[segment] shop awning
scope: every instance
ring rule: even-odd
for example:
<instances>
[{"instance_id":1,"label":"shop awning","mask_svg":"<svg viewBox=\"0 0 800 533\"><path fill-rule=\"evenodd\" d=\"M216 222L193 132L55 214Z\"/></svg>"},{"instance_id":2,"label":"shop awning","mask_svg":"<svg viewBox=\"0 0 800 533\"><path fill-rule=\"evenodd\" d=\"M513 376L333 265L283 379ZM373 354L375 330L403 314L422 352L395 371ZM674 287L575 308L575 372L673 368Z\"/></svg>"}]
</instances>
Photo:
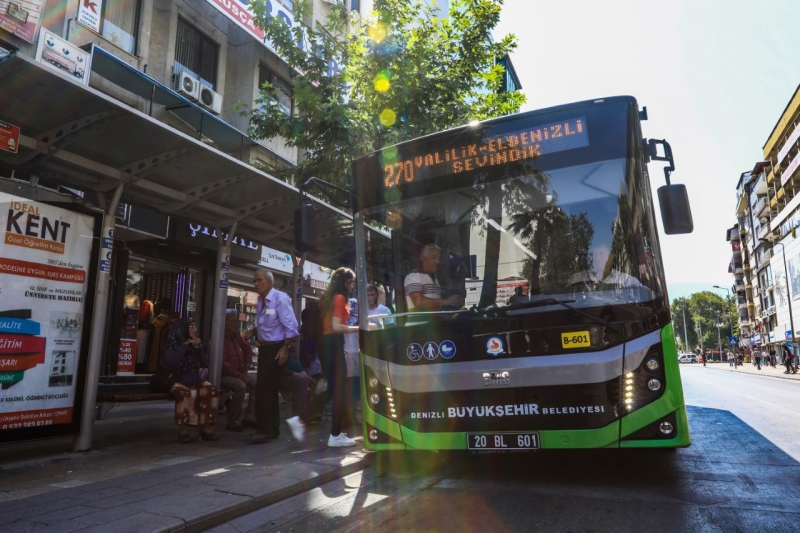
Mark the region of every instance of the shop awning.
<instances>
[{"instance_id":1,"label":"shop awning","mask_svg":"<svg viewBox=\"0 0 800 533\"><path fill-rule=\"evenodd\" d=\"M19 154L0 154L0 169L36 175L45 181L88 191L111 192L121 183L127 184L121 201L158 212L190 219L208 226L226 229L238 222L237 234L272 248L293 252L293 214L299 203L298 189L225 153L243 141L225 123L214 117L214 128L207 143L185 134L91 87L84 86L68 76L23 56L11 55L0 62L0 120L21 127ZM317 207L318 249L309 253L308 260L331 267L354 264L352 216L316 198L310 197ZM124 66L106 59L104 76L129 76ZM172 98L166 90L159 98ZM153 91L142 84L143 91Z\"/></svg>"}]
</instances>

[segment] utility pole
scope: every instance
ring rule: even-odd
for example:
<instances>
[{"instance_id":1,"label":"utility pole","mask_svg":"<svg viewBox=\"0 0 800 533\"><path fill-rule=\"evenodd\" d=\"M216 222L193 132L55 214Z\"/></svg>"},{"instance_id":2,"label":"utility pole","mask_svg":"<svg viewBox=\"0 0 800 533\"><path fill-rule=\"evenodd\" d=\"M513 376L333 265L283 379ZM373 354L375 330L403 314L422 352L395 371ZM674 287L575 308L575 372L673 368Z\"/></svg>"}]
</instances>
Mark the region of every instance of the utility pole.
<instances>
[{"instance_id":1,"label":"utility pole","mask_svg":"<svg viewBox=\"0 0 800 533\"><path fill-rule=\"evenodd\" d=\"M718 340L719 354L720 362L722 361L721 344L720 325L720 321L719 323L720 317L720 313L721 312L717 311L717 322L718 336Z\"/></svg>"},{"instance_id":2,"label":"utility pole","mask_svg":"<svg viewBox=\"0 0 800 533\"><path fill-rule=\"evenodd\" d=\"M691 351L688 342L687 326L685 313L686 307L686 302L685 298L681 298L681 304L683 319L684 338L684 342L685 348L687 352Z\"/></svg>"}]
</instances>

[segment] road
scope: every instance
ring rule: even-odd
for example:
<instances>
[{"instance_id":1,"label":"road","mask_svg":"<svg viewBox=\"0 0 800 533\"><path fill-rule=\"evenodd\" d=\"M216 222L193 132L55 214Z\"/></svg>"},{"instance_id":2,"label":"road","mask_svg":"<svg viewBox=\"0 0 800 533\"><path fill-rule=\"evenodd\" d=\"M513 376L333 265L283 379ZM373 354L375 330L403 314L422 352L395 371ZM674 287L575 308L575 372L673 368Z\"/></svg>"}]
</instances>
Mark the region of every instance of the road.
<instances>
[{"instance_id":1,"label":"road","mask_svg":"<svg viewBox=\"0 0 800 533\"><path fill-rule=\"evenodd\" d=\"M421 453L380 456L376 466L215 528L216 532L273 531L292 532L341 531L473 531L488 532L511 531L680 531L703 532L800 531L800 462L800 417L795 406L800 398L800 382L734 373L698 365L684 365L682 369L693 441L692 447L675 451L651 450L606 450L481 456Z\"/></svg>"}]
</instances>

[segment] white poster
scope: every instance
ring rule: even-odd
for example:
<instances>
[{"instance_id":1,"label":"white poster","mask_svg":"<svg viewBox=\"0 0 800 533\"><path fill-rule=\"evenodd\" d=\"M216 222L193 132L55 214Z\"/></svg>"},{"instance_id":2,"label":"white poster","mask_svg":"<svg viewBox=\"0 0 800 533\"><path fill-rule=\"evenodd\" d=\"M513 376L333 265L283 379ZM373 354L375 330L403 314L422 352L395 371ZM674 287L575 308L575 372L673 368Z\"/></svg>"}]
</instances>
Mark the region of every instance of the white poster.
<instances>
[{"instance_id":1,"label":"white poster","mask_svg":"<svg viewBox=\"0 0 800 533\"><path fill-rule=\"evenodd\" d=\"M287 253L263 246L261 248L261 256L258 265L276 271L291 273L293 272L292 257Z\"/></svg>"},{"instance_id":2,"label":"white poster","mask_svg":"<svg viewBox=\"0 0 800 533\"><path fill-rule=\"evenodd\" d=\"M77 20L81 24L98 33L100 32L100 15L102 8L103 0L81 0L79 4Z\"/></svg>"},{"instance_id":3,"label":"white poster","mask_svg":"<svg viewBox=\"0 0 800 533\"><path fill-rule=\"evenodd\" d=\"M0 442L4 431L16 429L72 423L83 329L90 326L84 322L94 225L92 217L0 192L0 326Z\"/></svg>"},{"instance_id":4,"label":"white poster","mask_svg":"<svg viewBox=\"0 0 800 533\"><path fill-rule=\"evenodd\" d=\"M83 84L88 85L90 74L90 63L91 55L46 29L42 27L37 50L36 60L61 72L72 76Z\"/></svg>"}]
</instances>

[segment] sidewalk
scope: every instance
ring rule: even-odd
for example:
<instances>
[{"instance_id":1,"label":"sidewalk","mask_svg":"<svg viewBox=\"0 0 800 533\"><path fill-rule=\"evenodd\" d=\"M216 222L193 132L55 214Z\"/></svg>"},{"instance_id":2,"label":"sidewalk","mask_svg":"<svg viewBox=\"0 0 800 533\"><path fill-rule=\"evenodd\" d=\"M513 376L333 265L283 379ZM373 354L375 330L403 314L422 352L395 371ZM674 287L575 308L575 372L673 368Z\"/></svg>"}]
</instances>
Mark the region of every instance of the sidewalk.
<instances>
[{"instance_id":1,"label":"sidewalk","mask_svg":"<svg viewBox=\"0 0 800 533\"><path fill-rule=\"evenodd\" d=\"M330 449L326 447L330 423L308 426L305 442L301 445L292 440L287 426L283 423L280 438L267 444L249 445L250 432L236 433L219 430L220 441L182 444L177 441L177 430L173 422L173 402L147 402L139 404L127 404L113 409L105 420L96 422L95 446L90 453L71 453L71 439L57 439L0 446L0 531L18 532L31 531L199 531L210 528L367 467L371 456L360 444L354 448ZM225 416L220 416L216 428L225 428Z\"/></svg>"},{"instance_id":2,"label":"sidewalk","mask_svg":"<svg viewBox=\"0 0 800 533\"><path fill-rule=\"evenodd\" d=\"M777 365L775 369L768 366L762 365L761 370L749 363L745 363L741 366L735 367L730 367L728 362L722 363L708 363L707 368L726 371L766 376L797 381L800 381L800 371L796 374L784 374L785 367L781 365ZM690 366L698 366L702 367L702 364L693 364ZM690 365L684 364L680 366L688 366Z\"/></svg>"}]
</instances>

